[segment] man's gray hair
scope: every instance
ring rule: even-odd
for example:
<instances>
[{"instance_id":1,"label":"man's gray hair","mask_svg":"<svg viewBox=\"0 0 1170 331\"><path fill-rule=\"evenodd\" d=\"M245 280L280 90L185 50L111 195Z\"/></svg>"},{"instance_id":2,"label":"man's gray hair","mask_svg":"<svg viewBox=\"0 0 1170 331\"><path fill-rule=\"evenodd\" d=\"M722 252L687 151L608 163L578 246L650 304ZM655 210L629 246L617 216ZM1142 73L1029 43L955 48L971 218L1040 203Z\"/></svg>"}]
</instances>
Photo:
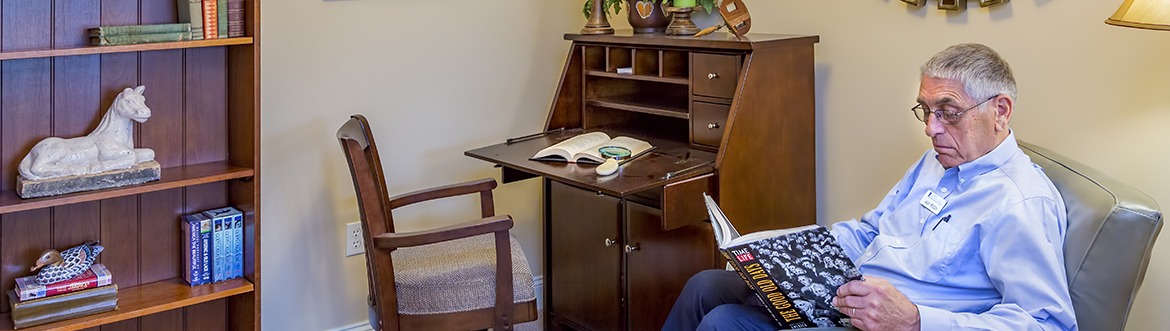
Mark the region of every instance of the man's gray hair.
<instances>
[{"instance_id":1,"label":"man's gray hair","mask_svg":"<svg viewBox=\"0 0 1170 331\"><path fill-rule=\"evenodd\" d=\"M1015 100L1017 95L1016 84L1009 64L992 49L982 44L969 43L951 46L940 52L920 67L922 76L957 80L963 84L968 95L980 101L999 94L1005 94Z\"/></svg>"}]
</instances>

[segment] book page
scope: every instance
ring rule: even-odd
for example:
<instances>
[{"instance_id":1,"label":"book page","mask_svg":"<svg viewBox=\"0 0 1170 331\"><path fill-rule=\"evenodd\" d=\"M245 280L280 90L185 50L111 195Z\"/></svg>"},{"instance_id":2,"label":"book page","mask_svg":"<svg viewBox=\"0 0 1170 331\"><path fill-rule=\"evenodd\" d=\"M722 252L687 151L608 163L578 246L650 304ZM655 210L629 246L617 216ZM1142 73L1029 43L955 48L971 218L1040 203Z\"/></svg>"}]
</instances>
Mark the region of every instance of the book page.
<instances>
[{"instance_id":1,"label":"book page","mask_svg":"<svg viewBox=\"0 0 1170 331\"><path fill-rule=\"evenodd\" d=\"M733 239L740 237L736 229L732 226L730 222L714 200L707 193L703 193L703 195L715 237L717 246L724 248L728 247Z\"/></svg>"},{"instance_id":2,"label":"book page","mask_svg":"<svg viewBox=\"0 0 1170 331\"><path fill-rule=\"evenodd\" d=\"M768 230L756 232L740 236L740 237L732 239L727 246L734 246L757 241L764 239L780 236L791 233L803 231L819 227L819 225L813 224L814 225L809 225L791 228Z\"/></svg>"},{"instance_id":3,"label":"book page","mask_svg":"<svg viewBox=\"0 0 1170 331\"><path fill-rule=\"evenodd\" d=\"M610 140L609 136L603 132L591 132L578 135L555 144L539 151L531 159L538 159L553 156L558 156L566 161L571 162L575 161L574 155Z\"/></svg>"},{"instance_id":4,"label":"book page","mask_svg":"<svg viewBox=\"0 0 1170 331\"><path fill-rule=\"evenodd\" d=\"M606 146L615 146L625 148L631 151L630 157L619 161L619 163L623 163L637 157L643 153L654 148L650 143L638 139L622 136L598 144L573 155L573 159L580 160L584 160L588 162L602 163L606 158L600 154L599 148Z\"/></svg>"}]
</instances>

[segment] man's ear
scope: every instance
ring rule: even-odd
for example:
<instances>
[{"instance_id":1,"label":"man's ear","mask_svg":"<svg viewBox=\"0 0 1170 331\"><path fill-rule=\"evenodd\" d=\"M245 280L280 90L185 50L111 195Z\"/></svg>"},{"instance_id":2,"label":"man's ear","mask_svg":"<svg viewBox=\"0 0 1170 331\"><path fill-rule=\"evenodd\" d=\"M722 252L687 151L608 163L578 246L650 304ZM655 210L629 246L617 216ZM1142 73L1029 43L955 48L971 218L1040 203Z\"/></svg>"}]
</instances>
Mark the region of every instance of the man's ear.
<instances>
[{"instance_id":1,"label":"man's ear","mask_svg":"<svg viewBox=\"0 0 1170 331\"><path fill-rule=\"evenodd\" d=\"M1014 100L1008 95L1001 94L996 96L994 100L990 101L996 112L995 121L996 127L996 131L1007 131L1014 108Z\"/></svg>"}]
</instances>

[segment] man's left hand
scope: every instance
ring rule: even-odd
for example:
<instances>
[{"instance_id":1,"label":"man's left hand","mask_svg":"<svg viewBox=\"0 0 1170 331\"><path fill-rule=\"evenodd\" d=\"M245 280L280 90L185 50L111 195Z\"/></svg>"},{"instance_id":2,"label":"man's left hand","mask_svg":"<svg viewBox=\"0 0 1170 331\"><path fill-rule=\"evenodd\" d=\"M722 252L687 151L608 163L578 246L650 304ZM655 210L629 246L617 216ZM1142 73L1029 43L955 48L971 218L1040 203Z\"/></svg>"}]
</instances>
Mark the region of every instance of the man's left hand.
<instances>
[{"instance_id":1,"label":"man's left hand","mask_svg":"<svg viewBox=\"0 0 1170 331\"><path fill-rule=\"evenodd\" d=\"M838 288L837 295L835 302L841 312L851 317L851 322L854 327L863 330L920 330L920 318L917 306L913 303L887 281L883 279L874 277L866 277L865 280L859 280L851 281Z\"/></svg>"}]
</instances>

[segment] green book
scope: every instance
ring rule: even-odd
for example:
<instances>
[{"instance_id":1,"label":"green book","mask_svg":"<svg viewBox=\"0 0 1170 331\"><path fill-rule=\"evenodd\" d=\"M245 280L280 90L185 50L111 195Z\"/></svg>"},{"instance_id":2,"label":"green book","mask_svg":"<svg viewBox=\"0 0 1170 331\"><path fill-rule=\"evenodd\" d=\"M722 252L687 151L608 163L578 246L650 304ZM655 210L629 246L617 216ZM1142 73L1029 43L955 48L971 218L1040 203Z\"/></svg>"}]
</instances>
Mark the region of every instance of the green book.
<instances>
[{"instance_id":1,"label":"green book","mask_svg":"<svg viewBox=\"0 0 1170 331\"><path fill-rule=\"evenodd\" d=\"M11 314L15 329L23 328L115 310L117 306L117 285L115 284L43 298L24 301L19 301L14 291L9 291Z\"/></svg>"},{"instance_id":2,"label":"green book","mask_svg":"<svg viewBox=\"0 0 1170 331\"><path fill-rule=\"evenodd\" d=\"M183 32L191 32L191 23L174 23L172 24L131 25L125 26L104 26L90 29L88 34L92 37L101 36L149 34Z\"/></svg>"},{"instance_id":3,"label":"green book","mask_svg":"<svg viewBox=\"0 0 1170 331\"><path fill-rule=\"evenodd\" d=\"M229 35L228 30L228 16L229 6L226 0L217 0L217 19L218 24L219 38L228 38Z\"/></svg>"},{"instance_id":4,"label":"green book","mask_svg":"<svg viewBox=\"0 0 1170 331\"><path fill-rule=\"evenodd\" d=\"M177 11L179 23L189 23L191 27L191 40L200 40L204 39L204 31L202 23L202 7L201 0L177 0Z\"/></svg>"},{"instance_id":5,"label":"green book","mask_svg":"<svg viewBox=\"0 0 1170 331\"><path fill-rule=\"evenodd\" d=\"M191 32L173 32L169 33L140 34L132 35L125 35L103 36L90 37L92 45L101 46L138 44L145 43L168 42L191 40L192 35Z\"/></svg>"}]
</instances>

